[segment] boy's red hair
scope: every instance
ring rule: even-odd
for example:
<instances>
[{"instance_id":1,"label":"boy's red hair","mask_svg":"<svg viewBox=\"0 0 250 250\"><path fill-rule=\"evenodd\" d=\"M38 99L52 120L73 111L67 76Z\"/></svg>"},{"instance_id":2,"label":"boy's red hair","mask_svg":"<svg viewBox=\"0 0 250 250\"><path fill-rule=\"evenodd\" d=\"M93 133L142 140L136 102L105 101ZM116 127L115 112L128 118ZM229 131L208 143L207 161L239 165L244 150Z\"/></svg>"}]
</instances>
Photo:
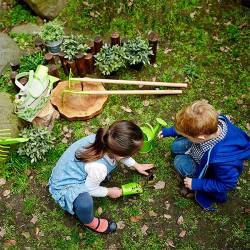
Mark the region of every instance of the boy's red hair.
<instances>
[{"instance_id":1,"label":"boy's red hair","mask_svg":"<svg viewBox=\"0 0 250 250\"><path fill-rule=\"evenodd\" d=\"M181 110L176 114L175 119L175 127L178 133L185 136L197 137L201 135L210 135L216 132L218 128L218 114L217 112L212 105L208 104L209 103L205 100L199 100L201 101L196 101Z\"/></svg>"}]
</instances>

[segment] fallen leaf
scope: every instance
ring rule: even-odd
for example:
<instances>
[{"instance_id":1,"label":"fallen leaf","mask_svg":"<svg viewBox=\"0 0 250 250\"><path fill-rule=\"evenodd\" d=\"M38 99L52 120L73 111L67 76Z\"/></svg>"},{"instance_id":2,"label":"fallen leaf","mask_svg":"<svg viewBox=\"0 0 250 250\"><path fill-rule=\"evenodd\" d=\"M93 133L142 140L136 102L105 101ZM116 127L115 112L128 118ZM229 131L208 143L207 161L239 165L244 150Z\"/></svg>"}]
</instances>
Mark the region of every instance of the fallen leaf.
<instances>
[{"instance_id":1,"label":"fallen leaf","mask_svg":"<svg viewBox=\"0 0 250 250\"><path fill-rule=\"evenodd\" d=\"M39 236L39 233L40 231L38 227L36 227L35 230L35 235L38 236Z\"/></svg>"},{"instance_id":2,"label":"fallen leaf","mask_svg":"<svg viewBox=\"0 0 250 250\"><path fill-rule=\"evenodd\" d=\"M100 207L98 207L97 211L98 215L101 215L103 213L103 209Z\"/></svg>"},{"instance_id":3,"label":"fallen leaf","mask_svg":"<svg viewBox=\"0 0 250 250\"><path fill-rule=\"evenodd\" d=\"M145 235L149 227L147 225L143 225L141 229L143 235Z\"/></svg>"},{"instance_id":4,"label":"fallen leaf","mask_svg":"<svg viewBox=\"0 0 250 250\"><path fill-rule=\"evenodd\" d=\"M95 17L95 12L92 11L88 14L92 17Z\"/></svg>"},{"instance_id":5,"label":"fallen leaf","mask_svg":"<svg viewBox=\"0 0 250 250\"><path fill-rule=\"evenodd\" d=\"M164 53L167 54L171 52L173 50L169 48L165 48Z\"/></svg>"},{"instance_id":6,"label":"fallen leaf","mask_svg":"<svg viewBox=\"0 0 250 250\"><path fill-rule=\"evenodd\" d=\"M184 219L182 215L180 216L179 217L177 221L177 224L180 225L184 223Z\"/></svg>"},{"instance_id":7,"label":"fallen leaf","mask_svg":"<svg viewBox=\"0 0 250 250\"><path fill-rule=\"evenodd\" d=\"M85 135L90 135L91 133L91 132L87 127L84 131Z\"/></svg>"},{"instance_id":8,"label":"fallen leaf","mask_svg":"<svg viewBox=\"0 0 250 250\"><path fill-rule=\"evenodd\" d=\"M29 232L22 232L21 235L25 237L27 239L29 239L31 236Z\"/></svg>"},{"instance_id":9,"label":"fallen leaf","mask_svg":"<svg viewBox=\"0 0 250 250\"><path fill-rule=\"evenodd\" d=\"M150 198L149 197L148 202L152 202L151 203L155 201L154 199Z\"/></svg>"},{"instance_id":10,"label":"fallen leaf","mask_svg":"<svg viewBox=\"0 0 250 250\"><path fill-rule=\"evenodd\" d=\"M113 244L109 246L107 250L117 250L118 249L115 244Z\"/></svg>"},{"instance_id":11,"label":"fallen leaf","mask_svg":"<svg viewBox=\"0 0 250 250\"><path fill-rule=\"evenodd\" d=\"M6 184L6 180L2 178L0 178L0 186L5 185Z\"/></svg>"},{"instance_id":12,"label":"fallen leaf","mask_svg":"<svg viewBox=\"0 0 250 250\"><path fill-rule=\"evenodd\" d=\"M226 26L228 26L232 24L231 21L229 21L223 24Z\"/></svg>"},{"instance_id":13,"label":"fallen leaf","mask_svg":"<svg viewBox=\"0 0 250 250\"><path fill-rule=\"evenodd\" d=\"M71 238L70 236L66 236L65 238L67 241L72 239Z\"/></svg>"},{"instance_id":14,"label":"fallen leaf","mask_svg":"<svg viewBox=\"0 0 250 250\"><path fill-rule=\"evenodd\" d=\"M165 203L165 206L166 210L169 210L170 206L170 204L167 200Z\"/></svg>"},{"instance_id":15,"label":"fallen leaf","mask_svg":"<svg viewBox=\"0 0 250 250\"><path fill-rule=\"evenodd\" d=\"M17 242L15 241L17 240L12 239L11 240L7 240L3 243L7 246L15 246Z\"/></svg>"},{"instance_id":16,"label":"fallen leaf","mask_svg":"<svg viewBox=\"0 0 250 250\"><path fill-rule=\"evenodd\" d=\"M158 181L154 186L155 189L164 189L165 185L165 182L163 181Z\"/></svg>"},{"instance_id":17,"label":"fallen leaf","mask_svg":"<svg viewBox=\"0 0 250 250\"><path fill-rule=\"evenodd\" d=\"M118 223L117 221L117 228L120 229L124 229L125 227L125 223L123 221L119 221Z\"/></svg>"},{"instance_id":18,"label":"fallen leaf","mask_svg":"<svg viewBox=\"0 0 250 250\"><path fill-rule=\"evenodd\" d=\"M152 209L150 212L149 210L149 216L152 217L156 217L157 216L157 212L156 214Z\"/></svg>"},{"instance_id":19,"label":"fallen leaf","mask_svg":"<svg viewBox=\"0 0 250 250\"><path fill-rule=\"evenodd\" d=\"M172 216L168 214L164 214L164 218L169 219L173 218L172 217Z\"/></svg>"},{"instance_id":20,"label":"fallen leaf","mask_svg":"<svg viewBox=\"0 0 250 250\"><path fill-rule=\"evenodd\" d=\"M6 190L4 191L3 191L2 195L5 197L9 196L11 192L10 190Z\"/></svg>"},{"instance_id":21,"label":"fallen leaf","mask_svg":"<svg viewBox=\"0 0 250 250\"><path fill-rule=\"evenodd\" d=\"M150 103L149 102L148 100L144 100L143 103L144 106L147 107L148 107Z\"/></svg>"},{"instance_id":22,"label":"fallen leaf","mask_svg":"<svg viewBox=\"0 0 250 250\"><path fill-rule=\"evenodd\" d=\"M38 219L39 218L35 215L33 215L32 219L30 221L31 223L36 224L36 223Z\"/></svg>"},{"instance_id":23,"label":"fallen leaf","mask_svg":"<svg viewBox=\"0 0 250 250\"><path fill-rule=\"evenodd\" d=\"M142 216L138 215L139 216L134 216L130 217L130 221L133 222L137 222L141 220L142 218Z\"/></svg>"},{"instance_id":24,"label":"fallen leaf","mask_svg":"<svg viewBox=\"0 0 250 250\"><path fill-rule=\"evenodd\" d=\"M190 13L190 16L193 20L194 18L197 13L195 10L194 12Z\"/></svg>"},{"instance_id":25,"label":"fallen leaf","mask_svg":"<svg viewBox=\"0 0 250 250\"><path fill-rule=\"evenodd\" d=\"M89 3L87 1L83 1L82 4L85 6L89 6Z\"/></svg>"},{"instance_id":26,"label":"fallen leaf","mask_svg":"<svg viewBox=\"0 0 250 250\"><path fill-rule=\"evenodd\" d=\"M0 228L0 237L2 237L3 238L6 233L5 229L1 227Z\"/></svg>"},{"instance_id":27,"label":"fallen leaf","mask_svg":"<svg viewBox=\"0 0 250 250\"><path fill-rule=\"evenodd\" d=\"M61 142L65 144L69 143L67 142L69 141L65 138L63 138Z\"/></svg>"},{"instance_id":28,"label":"fallen leaf","mask_svg":"<svg viewBox=\"0 0 250 250\"><path fill-rule=\"evenodd\" d=\"M172 240L168 240L167 242L168 246L169 246L173 248L175 248L175 246Z\"/></svg>"},{"instance_id":29,"label":"fallen leaf","mask_svg":"<svg viewBox=\"0 0 250 250\"><path fill-rule=\"evenodd\" d=\"M62 130L64 133L67 133L69 130L67 126L64 126Z\"/></svg>"},{"instance_id":30,"label":"fallen leaf","mask_svg":"<svg viewBox=\"0 0 250 250\"><path fill-rule=\"evenodd\" d=\"M128 107L121 106L121 109L125 111L126 112L131 113L133 111Z\"/></svg>"},{"instance_id":31,"label":"fallen leaf","mask_svg":"<svg viewBox=\"0 0 250 250\"><path fill-rule=\"evenodd\" d=\"M179 235L179 237L183 238L183 236L184 238L186 234L186 230L182 230Z\"/></svg>"}]
</instances>

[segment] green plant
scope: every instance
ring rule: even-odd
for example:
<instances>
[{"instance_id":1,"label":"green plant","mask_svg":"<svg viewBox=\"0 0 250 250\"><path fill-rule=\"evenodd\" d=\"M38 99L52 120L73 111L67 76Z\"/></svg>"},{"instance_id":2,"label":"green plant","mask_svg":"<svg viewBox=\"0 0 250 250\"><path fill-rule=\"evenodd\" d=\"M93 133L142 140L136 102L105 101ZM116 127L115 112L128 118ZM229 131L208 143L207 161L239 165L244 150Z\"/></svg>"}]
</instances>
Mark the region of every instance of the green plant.
<instances>
[{"instance_id":1,"label":"green plant","mask_svg":"<svg viewBox=\"0 0 250 250\"><path fill-rule=\"evenodd\" d=\"M62 44L61 49L64 53L65 55L64 57L70 60L73 60L78 53L82 53L85 55L87 54L87 50L90 48L85 44L83 44L83 40L84 40L82 36L78 36L72 35L65 38Z\"/></svg>"},{"instance_id":2,"label":"green plant","mask_svg":"<svg viewBox=\"0 0 250 250\"><path fill-rule=\"evenodd\" d=\"M37 52L30 55L25 55L20 58L20 68L19 73L22 72L29 72L29 70L36 70L37 66L44 63L44 57L42 53L43 52Z\"/></svg>"},{"instance_id":3,"label":"green plant","mask_svg":"<svg viewBox=\"0 0 250 250\"><path fill-rule=\"evenodd\" d=\"M125 66L125 61L124 59L125 55L125 51L123 47L117 45L110 47L106 44L102 47L102 48L100 52L96 55L95 56L96 60L95 64L104 75L109 75L113 72L118 71L120 68Z\"/></svg>"},{"instance_id":4,"label":"green plant","mask_svg":"<svg viewBox=\"0 0 250 250\"><path fill-rule=\"evenodd\" d=\"M64 34L64 29L62 25L59 22L55 21L51 21L43 25L42 29L40 33L40 36L43 41L48 42L58 41L62 39Z\"/></svg>"},{"instance_id":5,"label":"green plant","mask_svg":"<svg viewBox=\"0 0 250 250\"><path fill-rule=\"evenodd\" d=\"M35 163L39 160L45 160L45 154L54 147L54 139L51 134L51 133L47 128L37 127L28 127L30 128L26 128L19 134L24 138L29 138L29 141L21 145L18 149L18 153L19 155L23 155L29 157L31 161L31 163Z\"/></svg>"},{"instance_id":6,"label":"green plant","mask_svg":"<svg viewBox=\"0 0 250 250\"><path fill-rule=\"evenodd\" d=\"M11 39L12 37L14 41L18 44L19 48L23 50L26 49L34 48L34 36L30 34L24 33L20 33L10 32Z\"/></svg>"},{"instance_id":7,"label":"green plant","mask_svg":"<svg viewBox=\"0 0 250 250\"><path fill-rule=\"evenodd\" d=\"M134 65L142 63L144 65L150 64L149 63L149 55L151 55L153 54L152 50L149 46L148 42L139 37L130 40L126 43L123 46L125 50L125 58L128 64L130 65Z\"/></svg>"}]
</instances>

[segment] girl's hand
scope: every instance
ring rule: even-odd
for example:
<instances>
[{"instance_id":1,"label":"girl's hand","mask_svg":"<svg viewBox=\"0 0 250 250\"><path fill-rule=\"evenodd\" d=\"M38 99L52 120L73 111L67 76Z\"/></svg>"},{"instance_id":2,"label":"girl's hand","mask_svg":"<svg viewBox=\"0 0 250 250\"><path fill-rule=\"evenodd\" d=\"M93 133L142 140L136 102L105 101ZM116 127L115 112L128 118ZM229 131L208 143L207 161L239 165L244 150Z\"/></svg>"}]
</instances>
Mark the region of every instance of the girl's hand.
<instances>
[{"instance_id":1,"label":"girl's hand","mask_svg":"<svg viewBox=\"0 0 250 250\"><path fill-rule=\"evenodd\" d=\"M145 171L151 169L155 166L152 164L141 164L137 163L132 167L140 173L147 176L149 175L149 173Z\"/></svg>"},{"instance_id":2,"label":"girl's hand","mask_svg":"<svg viewBox=\"0 0 250 250\"><path fill-rule=\"evenodd\" d=\"M108 188L108 193L107 195L111 198L115 198L113 199L118 198L121 196L122 196L122 189L121 189L117 187L111 187L113 188Z\"/></svg>"},{"instance_id":3,"label":"girl's hand","mask_svg":"<svg viewBox=\"0 0 250 250\"><path fill-rule=\"evenodd\" d=\"M187 177L184 179L184 183L185 187L191 190L192 190L192 178Z\"/></svg>"}]
</instances>

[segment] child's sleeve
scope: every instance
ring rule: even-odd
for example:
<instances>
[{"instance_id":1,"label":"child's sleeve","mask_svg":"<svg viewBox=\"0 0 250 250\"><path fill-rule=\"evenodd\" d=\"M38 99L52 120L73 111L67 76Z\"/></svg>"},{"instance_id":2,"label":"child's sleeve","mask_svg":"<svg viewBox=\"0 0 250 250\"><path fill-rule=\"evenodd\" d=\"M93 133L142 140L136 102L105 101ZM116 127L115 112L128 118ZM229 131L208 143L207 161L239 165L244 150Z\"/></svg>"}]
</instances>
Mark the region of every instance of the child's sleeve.
<instances>
[{"instance_id":1,"label":"child's sleeve","mask_svg":"<svg viewBox=\"0 0 250 250\"><path fill-rule=\"evenodd\" d=\"M106 187L100 186L100 183L104 180L107 175L107 168L104 164L93 162L89 163L88 162L85 166L85 170L88 175L87 176L85 183L86 186L90 195L94 197L103 197L107 196L108 192L108 190Z\"/></svg>"},{"instance_id":2,"label":"child's sleeve","mask_svg":"<svg viewBox=\"0 0 250 250\"><path fill-rule=\"evenodd\" d=\"M173 126L169 128L164 127L163 129L162 127L162 133L163 137L175 137L179 135L176 131L174 126Z\"/></svg>"},{"instance_id":3,"label":"child's sleeve","mask_svg":"<svg viewBox=\"0 0 250 250\"><path fill-rule=\"evenodd\" d=\"M127 166L127 167L131 167L135 165L136 161L131 157L127 157L129 158L122 159L121 162Z\"/></svg>"}]
</instances>

